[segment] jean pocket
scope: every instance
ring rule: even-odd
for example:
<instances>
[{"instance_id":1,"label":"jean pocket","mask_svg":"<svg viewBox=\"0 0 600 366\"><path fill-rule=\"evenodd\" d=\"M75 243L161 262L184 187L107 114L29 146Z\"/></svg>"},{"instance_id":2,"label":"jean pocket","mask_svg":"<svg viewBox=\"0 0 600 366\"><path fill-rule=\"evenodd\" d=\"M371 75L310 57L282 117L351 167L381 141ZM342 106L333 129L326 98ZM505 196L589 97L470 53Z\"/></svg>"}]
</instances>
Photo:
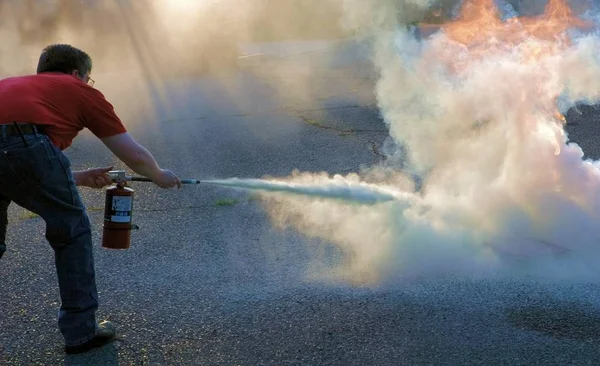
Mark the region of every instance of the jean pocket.
<instances>
[{"instance_id":1,"label":"jean pocket","mask_svg":"<svg viewBox=\"0 0 600 366\"><path fill-rule=\"evenodd\" d=\"M46 141L41 139L37 140L29 140L30 146L16 149L5 150L4 154L9 166L18 178L25 182L30 182L37 183L42 182L51 175L53 171L52 156L49 152L49 148Z\"/></svg>"}]
</instances>

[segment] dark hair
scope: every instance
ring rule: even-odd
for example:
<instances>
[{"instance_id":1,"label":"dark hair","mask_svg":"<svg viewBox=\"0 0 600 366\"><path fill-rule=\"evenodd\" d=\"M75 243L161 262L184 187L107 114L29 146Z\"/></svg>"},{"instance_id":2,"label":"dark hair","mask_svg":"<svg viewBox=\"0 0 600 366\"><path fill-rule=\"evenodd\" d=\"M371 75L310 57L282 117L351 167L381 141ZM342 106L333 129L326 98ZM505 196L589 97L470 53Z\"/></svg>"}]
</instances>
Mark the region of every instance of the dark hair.
<instances>
[{"instance_id":1,"label":"dark hair","mask_svg":"<svg viewBox=\"0 0 600 366\"><path fill-rule=\"evenodd\" d=\"M37 69L37 73L48 72L58 72L71 74L73 70L77 70L82 75L91 72L92 68L92 61L89 55L83 51L67 44L55 44L44 47L39 59Z\"/></svg>"}]
</instances>

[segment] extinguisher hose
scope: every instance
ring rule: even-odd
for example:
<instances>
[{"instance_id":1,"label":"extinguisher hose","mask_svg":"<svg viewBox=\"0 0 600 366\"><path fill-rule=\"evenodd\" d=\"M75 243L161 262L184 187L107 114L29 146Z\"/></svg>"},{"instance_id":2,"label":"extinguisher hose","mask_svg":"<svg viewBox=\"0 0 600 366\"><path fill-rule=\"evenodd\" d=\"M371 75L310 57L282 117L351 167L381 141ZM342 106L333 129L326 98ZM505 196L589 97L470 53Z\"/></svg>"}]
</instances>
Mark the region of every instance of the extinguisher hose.
<instances>
[{"instance_id":1,"label":"extinguisher hose","mask_svg":"<svg viewBox=\"0 0 600 366\"><path fill-rule=\"evenodd\" d=\"M114 182L131 181L140 182L153 182L152 180L146 177L140 176L129 176L125 174L125 171L110 171L109 174ZM195 179L181 179L181 184L199 184L201 180Z\"/></svg>"},{"instance_id":2,"label":"extinguisher hose","mask_svg":"<svg viewBox=\"0 0 600 366\"><path fill-rule=\"evenodd\" d=\"M152 180L148 178L144 177L133 176L129 178L131 179L126 179L130 181L147 182L152 182Z\"/></svg>"},{"instance_id":3,"label":"extinguisher hose","mask_svg":"<svg viewBox=\"0 0 600 366\"><path fill-rule=\"evenodd\" d=\"M132 176L127 178L127 180L131 181L144 182L152 182L152 180L148 178L139 176ZM181 183L184 184L199 184L201 180L193 179L180 179Z\"/></svg>"}]
</instances>

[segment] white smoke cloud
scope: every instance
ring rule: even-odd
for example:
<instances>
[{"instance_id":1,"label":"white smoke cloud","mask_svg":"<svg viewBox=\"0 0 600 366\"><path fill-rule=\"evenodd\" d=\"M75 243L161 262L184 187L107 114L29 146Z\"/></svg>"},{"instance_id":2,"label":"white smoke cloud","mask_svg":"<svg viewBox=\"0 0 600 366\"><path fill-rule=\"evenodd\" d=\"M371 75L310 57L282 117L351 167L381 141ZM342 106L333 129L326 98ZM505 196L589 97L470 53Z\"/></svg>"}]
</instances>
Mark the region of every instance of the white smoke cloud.
<instances>
[{"instance_id":1,"label":"white smoke cloud","mask_svg":"<svg viewBox=\"0 0 600 366\"><path fill-rule=\"evenodd\" d=\"M386 282L401 277L440 275L533 274L566 278L599 277L595 259L599 253L600 228L597 224L600 214L600 162L582 161L583 154L579 146L570 142L555 111L558 96L564 109L581 100L593 102L600 100L600 63L597 55L600 39L593 35L581 36L570 46L529 38L517 47L499 47L478 57L440 32L427 40L417 40L406 23L419 18L430 5L431 1L378 1L346 0L346 20L363 36L372 37L374 48L373 60L380 73L376 91L379 105L394 142L408 154L402 157L411 164L407 170L391 167L376 167L363 178L368 182L390 184L390 176L400 182L396 188L412 195L412 199L385 203L375 206L354 206L283 195L264 195L266 207L274 222L281 227L292 227L309 236L325 239L339 246L349 260L333 270L333 274L356 283ZM419 174L425 179L422 191L413 191L407 172ZM545 49L546 53L533 60L530 53L535 49Z\"/></svg>"},{"instance_id":2,"label":"white smoke cloud","mask_svg":"<svg viewBox=\"0 0 600 366\"><path fill-rule=\"evenodd\" d=\"M463 48L439 33L427 40L419 40L413 23L430 15L432 7L440 7L448 14L456 14L459 0L304 0L290 5L280 1L233 0L209 3L226 5L209 11L171 6L193 1L110 1L97 2L21 0L0 2L0 12L7 15L0 26L2 44L0 76L33 72L40 49L48 43L69 42L88 50L95 60L95 71L107 73L112 69L131 70L139 74L130 88L159 89L161 81L173 75L197 75L202 58L208 55L214 66L237 53L237 44L252 39L263 40L289 32L296 37L299 29L324 34L333 32L338 6L342 4L344 27L362 41L372 42L373 62L380 75L376 89L377 100L390 132L391 148L389 161L362 174L366 182L396 189L400 199L370 207L277 193L263 195L268 212L278 227L293 227L306 235L330 241L342 250L345 262L331 271L333 276L359 283L392 281L399 277L439 274L485 275L496 272L517 273L517 269L547 275L568 276L597 275L595 260L600 230L596 224L600 211L599 183L600 162L583 161L581 148L569 142L560 122L555 117L556 96L563 112L576 101L596 102L599 98L599 39L593 34L578 37L575 43L530 63L523 58L524 48L557 46L530 39L519 48L498 49L476 60ZM104 74L97 81L100 88L124 106L133 119L153 101L138 102L140 93L125 92L132 98L123 97L123 82L107 86L120 77ZM497 0L504 20L517 13L534 13L542 11L539 0ZM315 184L331 183L329 176L308 174L290 177L295 182ZM576 0L585 19L600 20L590 0ZM415 174L423 181L422 187L410 178ZM285 75L300 72L295 68L282 70ZM461 75L451 71L449 65L464 70Z\"/></svg>"}]
</instances>

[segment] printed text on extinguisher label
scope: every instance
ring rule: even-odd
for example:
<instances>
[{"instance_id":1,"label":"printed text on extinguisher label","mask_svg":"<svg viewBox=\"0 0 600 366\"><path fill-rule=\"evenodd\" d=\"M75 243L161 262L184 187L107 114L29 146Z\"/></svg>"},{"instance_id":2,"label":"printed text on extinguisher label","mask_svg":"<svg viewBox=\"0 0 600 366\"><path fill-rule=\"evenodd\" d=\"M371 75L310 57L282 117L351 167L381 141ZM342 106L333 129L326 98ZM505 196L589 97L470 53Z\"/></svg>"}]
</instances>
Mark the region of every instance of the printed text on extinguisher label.
<instances>
[{"instance_id":1,"label":"printed text on extinguisher label","mask_svg":"<svg viewBox=\"0 0 600 366\"><path fill-rule=\"evenodd\" d=\"M112 222L125 223L131 221L131 217L132 205L133 197L129 196L113 196L112 201L111 220Z\"/></svg>"}]
</instances>

